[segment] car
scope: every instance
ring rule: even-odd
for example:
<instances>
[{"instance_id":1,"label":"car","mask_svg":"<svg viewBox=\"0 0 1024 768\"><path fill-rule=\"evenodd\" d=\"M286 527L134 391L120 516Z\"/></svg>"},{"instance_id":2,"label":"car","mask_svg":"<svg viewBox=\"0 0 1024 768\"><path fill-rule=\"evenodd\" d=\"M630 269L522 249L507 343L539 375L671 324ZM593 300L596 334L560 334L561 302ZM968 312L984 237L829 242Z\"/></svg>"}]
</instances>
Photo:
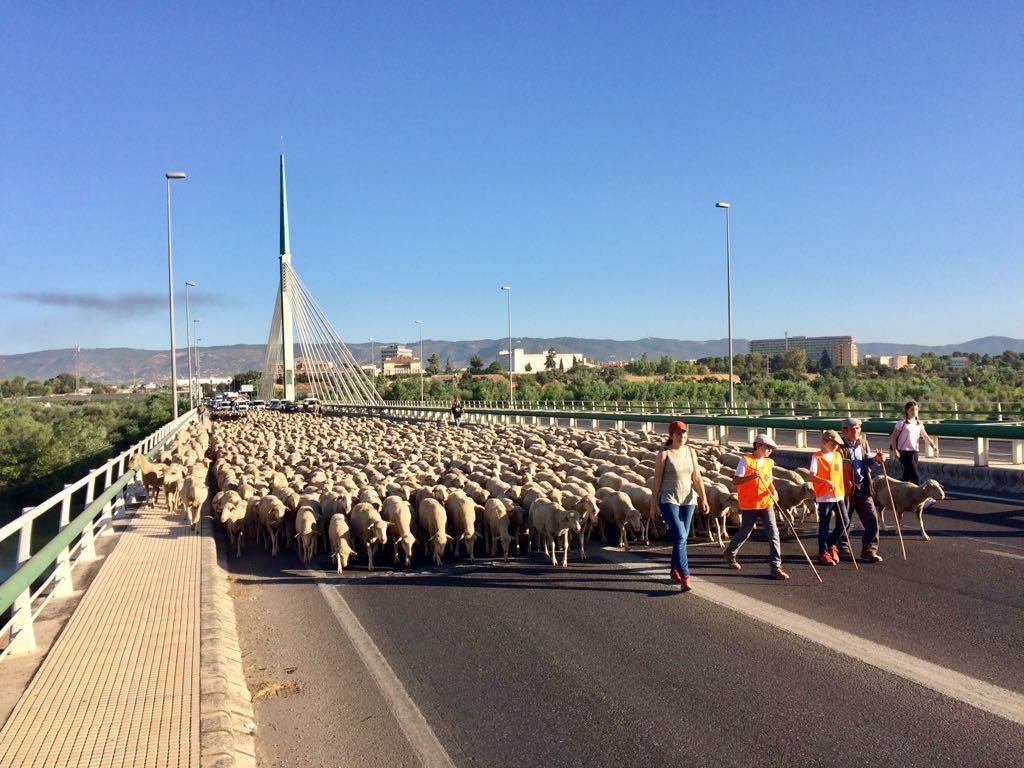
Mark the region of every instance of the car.
<instances>
[{"instance_id":1,"label":"car","mask_svg":"<svg viewBox=\"0 0 1024 768\"><path fill-rule=\"evenodd\" d=\"M263 410L267 409L267 403L262 400L252 400L249 405L250 409Z\"/></svg>"},{"instance_id":2,"label":"car","mask_svg":"<svg viewBox=\"0 0 1024 768\"><path fill-rule=\"evenodd\" d=\"M295 413L301 410L298 404L290 401L285 401L282 406L281 411L288 413Z\"/></svg>"},{"instance_id":3,"label":"car","mask_svg":"<svg viewBox=\"0 0 1024 768\"><path fill-rule=\"evenodd\" d=\"M268 402L267 408L270 410L280 410L282 402L277 399L273 399Z\"/></svg>"},{"instance_id":4,"label":"car","mask_svg":"<svg viewBox=\"0 0 1024 768\"><path fill-rule=\"evenodd\" d=\"M320 402L318 398L313 397L309 397L302 401L302 406L303 410L307 412L311 412L317 410L320 406Z\"/></svg>"}]
</instances>

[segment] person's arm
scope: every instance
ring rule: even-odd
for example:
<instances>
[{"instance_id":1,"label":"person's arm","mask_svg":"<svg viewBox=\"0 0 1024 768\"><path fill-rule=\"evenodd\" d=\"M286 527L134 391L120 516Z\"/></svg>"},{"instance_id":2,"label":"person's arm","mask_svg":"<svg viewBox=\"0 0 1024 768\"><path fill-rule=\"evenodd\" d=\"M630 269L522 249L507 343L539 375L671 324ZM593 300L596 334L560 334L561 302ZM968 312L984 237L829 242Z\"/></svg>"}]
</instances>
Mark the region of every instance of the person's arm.
<instances>
[{"instance_id":1,"label":"person's arm","mask_svg":"<svg viewBox=\"0 0 1024 768\"><path fill-rule=\"evenodd\" d=\"M921 434L931 448L937 453L939 449L937 442L929 436L922 421L921 428Z\"/></svg>"},{"instance_id":2,"label":"person's arm","mask_svg":"<svg viewBox=\"0 0 1024 768\"><path fill-rule=\"evenodd\" d=\"M756 472L747 473L747 462L745 458L740 460L734 472L734 476L733 481L735 485L740 485L756 479Z\"/></svg>"},{"instance_id":3,"label":"person's arm","mask_svg":"<svg viewBox=\"0 0 1024 768\"><path fill-rule=\"evenodd\" d=\"M697 490L699 499L699 509L703 515L709 514L709 505L707 500L706 491L703 485L703 481L695 450L690 448L693 466L692 483Z\"/></svg>"},{"instance_id":4,"label":"person's arm","mask_svg":"<svg viewBox=\"0 0 1024 768\"><path fill-rule=\"evenodd\" d=\"M652 516L659 512L658 499L664 472L664 466L666 459L666 452L663 450L658 453L652 487L652 493L650 505L650 511Z\"/></svg>"},{"instance_id":5,"label":"person's arm","mask_svg":"<svg viewBox=\"0 0 1024 768\"><path fill-rule=\"evenodd\" d=\"M894 457L899 458L898 441L898 437L903 428L905 428L905 421L899 422L895 425L891 434L889 444Z\"/></svg>"}]
</instances>

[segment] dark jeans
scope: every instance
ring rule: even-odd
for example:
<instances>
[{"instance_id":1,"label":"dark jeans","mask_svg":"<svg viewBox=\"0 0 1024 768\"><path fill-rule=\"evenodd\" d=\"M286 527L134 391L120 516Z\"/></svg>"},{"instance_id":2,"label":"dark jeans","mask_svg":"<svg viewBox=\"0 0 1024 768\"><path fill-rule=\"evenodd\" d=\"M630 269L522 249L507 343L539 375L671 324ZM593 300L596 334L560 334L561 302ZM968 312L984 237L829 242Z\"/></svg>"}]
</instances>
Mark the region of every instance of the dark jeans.
<instances>
[{"instance_id":1,"label":"dark jeans","mask_svg":"<svg viewBox=\"0 0 1024 768\"><path fill-rule=\"evenodd\" d=\"M828 549L843 540L843 531L849 527L849 519L844 501L836 501L834 502L819 502L817 506L819 519L818 542L819 555L823 554ZM829 530L833 517L835 513L835 526L830 536Z\"/></svg>"},{"instance_id":2,"label":"dark jeans","mask_svg":"<svg viewBox=\"0 0 1024 768\"><path fill-rule=\"evenodd\" d=\"M859 489L855 488L852 496L847 502L849 517L852 521L852 512L856 511L864 530L862 542L862 552L867 553L877 552L879 540L879 531L877 514L874 503L870 495L870 479L866 479ZM840 546L845 550L845 541Z\"/></svg>"},{"instance_id":3,"label":"dark jeans","mask_svg":"<svg viewBox=\"0 0 1024 768\"><path fill-rule=\"evenodd\" d=\"M681 506L673 503L659 502L659 509L670 530L673 542L672 561L671 568L680 572L682 576L689 576L686 545L695 509L695 504Z\"/></svg>"},{"instance_id":4,"label":"dark jeans","mask_svg":"<svg viewBox=\"0 0 1024 768\"><path fill-rule=\"evenodd\" d=\"M916 485L920 485L920 473L918 463L918 451L899 451L899 460L903 468L902 481L911 482Z\"/></svg>"}]
</instances>

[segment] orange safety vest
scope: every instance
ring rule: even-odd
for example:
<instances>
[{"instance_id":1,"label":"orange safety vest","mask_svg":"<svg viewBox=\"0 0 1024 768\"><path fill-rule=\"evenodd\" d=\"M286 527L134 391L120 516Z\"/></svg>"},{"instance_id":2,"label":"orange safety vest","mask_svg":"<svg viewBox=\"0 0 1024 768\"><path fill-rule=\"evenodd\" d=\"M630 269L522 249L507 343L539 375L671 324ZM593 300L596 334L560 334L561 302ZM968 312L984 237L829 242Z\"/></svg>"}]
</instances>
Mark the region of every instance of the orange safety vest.
<instances>
[{"instance_id":1,"label":"orange safety vest","mask_svg":"<svg viewBox=\"0 0 1024 768\"><path fill-rule=\"evenodd\" d=\"M827 454L820 451L815 454L816 466L816 475L812 480L816 497L820 498L834 493L837 499L845 499L843 463L838 451ZM828 480L832 482L834 490L829 487L823 480Z\"/></svg>"},{"instance_id":2,"label":"orange safety vest","mask_svg":"<svg viewBox=\"0 0 1024 768\"><path fill-rule=\"evenodd\" d=\"M772 480L773 460L766 458L755 460L752 456L746 458L747 468L760 478L745 482L737 485L738 503L741 510L761 510L771 508L773 503L773 499L769 491Z\"/></svg>"}]
</instances>

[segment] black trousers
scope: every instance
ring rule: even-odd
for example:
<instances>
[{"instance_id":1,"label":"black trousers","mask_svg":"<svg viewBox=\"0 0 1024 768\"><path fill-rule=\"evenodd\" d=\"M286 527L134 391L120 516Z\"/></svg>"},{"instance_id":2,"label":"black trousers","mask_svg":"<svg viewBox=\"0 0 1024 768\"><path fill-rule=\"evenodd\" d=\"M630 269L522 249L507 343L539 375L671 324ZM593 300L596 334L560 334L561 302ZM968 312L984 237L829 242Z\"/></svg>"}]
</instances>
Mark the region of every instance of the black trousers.
<instances>
[{"instance_id":1,"label":"black trousers","mask_svg":"<svg viewBox=\"0 0 1024 768\"><path fill-rule=\"evenodd\" d=\"M911 482L916 485L920 485L920 473L918 463L918 451L901 451L899 453L899 460L903 468L902 481Z\"/></svg>"},{"instance_id":2,"label":"black trousers","mask_svg":"<svg viewBox=\"0 0 1024 768\"><path fill-rule=\"evenodd\" d=\"M873 500L870 494L869 486L870 480L866 480L859 489L855 488L846 502L851 522L855 510L864 529L862 541L862 553L873 553L877 551L879 542L879 528L877 514ZM839 548L845 551L845 539L840 539Z\"/></svg>"}]
</instances>

